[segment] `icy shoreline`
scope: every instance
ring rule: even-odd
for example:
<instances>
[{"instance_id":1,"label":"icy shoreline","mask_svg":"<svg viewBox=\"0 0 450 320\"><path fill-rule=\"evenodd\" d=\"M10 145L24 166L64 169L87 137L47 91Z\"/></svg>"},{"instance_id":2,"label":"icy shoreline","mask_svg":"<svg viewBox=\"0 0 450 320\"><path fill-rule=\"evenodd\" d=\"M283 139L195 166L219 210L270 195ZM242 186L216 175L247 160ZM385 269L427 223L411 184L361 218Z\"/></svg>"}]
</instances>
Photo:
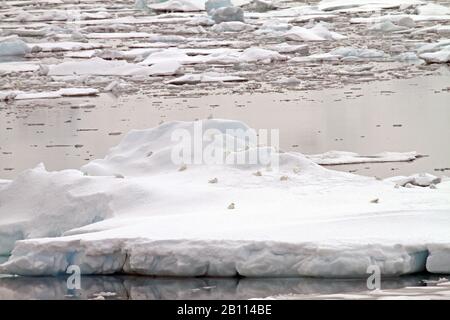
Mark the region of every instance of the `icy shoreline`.
<instances>
[{"instance_id":1,"label":"icy shoreline","mask_svg":"<svg viewBox=\"0 0 450 320\"><path fill-rule=\"evenodd\" d=\"M79 265L83 274L106 274L123 273L162 276L224 276L269 277L304 276L327 277L365 277L368 265L378 265L383 275L402 275L426 270L435 273L449 273L450 180L444 178L431 187L415 186L404 187L388 180L384 181L325 169L300 154L281 153L278 171L259 163L249 165L177 165L170 160L171 151L178 146L171 138L174 131L181 129L193 133L199 122L206 129L217 130L215 134L221 136L229 129L249 129L246 125L237 121L215 119L196 122L171 122L152 129L131 131L104 159L94 160L80 170L49 172L42 166L24 172L15 180L0 184L0 249L4 254L13 249L10 259L0 266L0 272L23 275L55 275L64 273L69 265ZM249 150L239 143L232 149L224 149L219 145L214 145L214 151L235 156Z\"/></svg>"}]
</instances>

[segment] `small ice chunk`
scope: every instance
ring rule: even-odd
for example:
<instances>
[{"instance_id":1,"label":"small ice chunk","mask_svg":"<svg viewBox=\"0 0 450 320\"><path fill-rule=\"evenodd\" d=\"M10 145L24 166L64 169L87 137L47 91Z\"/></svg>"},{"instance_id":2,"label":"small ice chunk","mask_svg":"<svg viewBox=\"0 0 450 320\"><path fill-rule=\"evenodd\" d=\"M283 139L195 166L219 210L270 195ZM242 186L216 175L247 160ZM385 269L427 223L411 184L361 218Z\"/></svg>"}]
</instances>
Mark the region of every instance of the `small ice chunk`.
<instances>
[{"instance_id":1,"label":"small ice chunk","mask_svg":"<svg viewBox=\"0 0 450 320\"><path fill-rule=\"evenodd\" d=\"M450 62L450 46L448 46L437 52L430 52L424 53L419 55L419 57L423 59L427 62L430 63L445 63Z\"/></svg>"},{"instance_id":2,"label":"small ice chunk","mask_svg":"<svg viewBox=\"0 0 450 320\"><path fill-rule=\"evenodd\" d=\"M192 12L201 11L205 10L204 1L194 0L169 0L167 1L148 5L149 8L156 11L175 12Z\"/></svg>"},{"instance_id":3,"label":"small ice chunk","mask_svg":"<svg viewBox=\"0 0 450 320\"><path fill-rule=\"evenodd\" d=\"M240 21L229 21L225 22L222 22L213 26L211 30L218 33L229 32L236 32L249 31L253 30L253 26L244 23Z\"/></svg>"},{"instance_id":4,"label":"small ice chunk","mask_svg":"<svg viewBox=\"0 0 450 320\"><path fill-rule=\"evenodd\" d=\"M367 59L376 58L382 58L386 55L383 51L375 49L354 48L352 47L340 47L342 48L337 48L331 51L330 50L330 54L339 56L344 57L354 57Z\"/></svg>"},{"instance_id":5,"label":"small ice chunk","mask_svg":"<svg viewBox=\"0 0 450 320\"><path fill-rule=\"evenodd\" d=\"M181 64L177 61L174 61L168 60L167 61L163 61L152 65L148 69L151 76L161 76L176 75L182 73L183 68Z\"/></svg>"},{"instance_id":6,"label":"small ice chunk","mask_svg":"<svg viewBox=\"0 0 450 320\"><path fill-rule=\"evenodd\" d=\"M402 186L406 186L409 184L415 186L425 187L429 187L431 184L435 185L441 182L441 178L438 177L427 173L419 173L421 174L417 174L409 176L398 176L385 179L387 181L393 182L398 185Z\"/></svg>"},{"instance_id":7,"label":"small ice chunk","mask_svg":"<svg viewBox=\"0 0 450 320\"><path fill-rule=\"evenodd\" d=\"M217 9L213 11L211 18L213 19L215 23L218 23L232 21L239 21L244 22L244 12L241 8L237 7L223 7Z\"/></svg>"},{"instance_id":8,"label":"small ice chunk","mask_svg":"<svg viewBox=\"0 0 450 320\"><path fill-rule=\"evenodd\" d=\"M205 4L205 8L207 12L207 13L211 15L216 9L224 7L232 7L233 5L230 0L207 0Z\"/></svg>"},{"instance_id":9,"label":"small ice chunk","mask_svg":"<svg viewBox=\"0 0 450 320\"><path fill-rule=\"evenodd\" d=\"M306 155L307 158L318 164L323 165L333 165L348 164L369 163L394 162L406 162L415 160L418 156L417 152L385 152L372 155L363 155L356 153L352 152L340 151L330 151L320 154Z\"/></svg>"},{"instance_id":10,"label":"small ice chunk","mask_svg":"<svg viewBox=\"0 0 450 320\"><path fill-rule=\"evenodd\" d=\"M446 15L450 15L450 8L439 4L432 3L428 3L428 4L421 6L417 7L415 12L419 15L433 16Z\"/></svg>"},{"instance_id":11,"label":"small ice chunk","mask_svg":"<svg viewBox=\"0 0 450 320\"><path fill-rule=\"evenodd\" d=\"M172 80L167 81L166 83L178 85L187 84L207 83L210 82L238 82L247 81L247 79L242 77L236 76L227 75L214 72L209 72L201 74L188 74Z\"/></svg>"},{"instance_id":12,"label":"small ice chunk","mask_svg":"<svg viewBox=\"0 0 450 320\"><path fill-rule=\"evenodd\" d=\"M404 52L400 54L395 58L399 61L406 62L423 62L417 55L416 53L412 52Z\"/></svg>"},{"instance_id":13,"label":"small ice chunk","mask_svg":"<svg viewBox=\"0 0 450 320\"><path fill-rule=\"evenodd\" d=\"M148 8L147 0L136 0L134 5L135 9L140 10L147 10Z\"/></svg>"},{"instance_id":14,"label":"small ice chunk","mask_svg":"<svg viewBox=\"0 0 450 320\"><path fill-rule=\"evenodd\" d=\"M309 46L305 44L297 45L291 45L285 42L278 44L269 46L268 49L276 51L280 53L296 53L302 55L308 55L309 53Z\"/></svg>"},{"instance_id":15,"label":"small ice chunk","mask_svg":"<svg viewBox=\"0 0 450 320\"><path fill-rule=\"evenodd\" d=\"M298 41L314 41L337 40L341 40L347 37L336 32L329 31L325 25L318 23L313 27L308 29L303 27L295 26L289 30L283 35L285 39L289 40Z\"/></svg>"},{"instance_id":16,"label":"small ice chunk","mask_svg":"<svg viewBox=\"0 0 450 320\"><path fill-rule=\"evenodd\" d=\"M398 20L397 25L400 26L411 28L414 28L416 25L415 21L412 18L408 17L403 17Z\"/></svg>"},{"instance_id":17,"label":"small ice chunk","mask_svg":"<svg viewBox=\"0 0 450 320\"><path fill-rule=\"evenodd\" d=\"M0 56L22 56L30 52L31 50L25 42L20 39L16 37L7 37L2 40L0 40Z\"/></svg>"},{"instance_id":18,"label":"small ice chunk","mask_svg":"<svg viewBox=\"0 0 450 320\"><path fill-rule=\"evenodd\" d=\"M252 47L243 51L241 55L239 56L239 60L242 62L257 62L257 61L269 63L275 61L285 60L288 58L285 56L281 55L277 52L276 51L268 50L256 47Z\"/></svg>"},{"instance_id":19,"label":"small ice chunk","mask_svg":"<svg viewBox=\"0 0 450 320\"><path fill-rule=\"evenodd\" d=\"M264 12L277 9L278 7L275 1L269 0L251 0L253 1L249 4L249 8L253 11L260 12Z\"/></svg>"},{"instance_id":20,"label":"small ice chunk","mask_svg":"<svg viewBox=\"0 0 450 320\"><path fill-rule=\"evenodd\" d=\"M370 27L369 26L369 30L373 31L389 33L390 32L400 31L408 29L408 27L405 27L397 25L388 20L376 24Z\"/></svg>"}]
</instances>

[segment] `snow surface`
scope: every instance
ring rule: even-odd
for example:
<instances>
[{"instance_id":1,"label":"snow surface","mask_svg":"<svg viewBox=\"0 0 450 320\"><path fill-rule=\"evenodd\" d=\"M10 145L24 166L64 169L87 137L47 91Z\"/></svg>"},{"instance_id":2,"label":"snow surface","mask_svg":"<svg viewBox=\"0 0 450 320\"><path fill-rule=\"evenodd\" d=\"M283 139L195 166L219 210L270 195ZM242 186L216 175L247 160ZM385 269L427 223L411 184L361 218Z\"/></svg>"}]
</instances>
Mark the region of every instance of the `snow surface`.
<instances>
[{"instance_id":1,"label":"snow surface","mask_svg":"<svg viewBox=\"0 0 450 320\"><path fill-rule=\"evenodd\" d=\"M48 75L52 76L79 75L107 75L130 76L140 75L145 76L152 75L159 72L159 68L150 69L150 67L133 64L125 61L110 61L95 57L90 59L82 61L68 61L55 65L50 65L49 68ZM164 68L168 66L165 64Z\"/></svg>"},{"instance_id":2,"label":"snow surface","mask_svg":"<svg viewBox=\"0 0 450 320\"><path fill-rule=\"evenodd\" d=\"M160 276L284 276L365 277L367 266L374 264L379 265L384 275L398 275L427 270L434 272L450 272L448 263L450 236L450 179L444 179L434 188L412 188L394 187L396 183L325 169L300 154L278 153L273 149L245 143L241 135L232 134L226 129L249 129L246 125L237 121L212 119L194 122L171 122L152 129L131 131L105 158L92 161L79 170L47 171L42 165L22 173L16 180L0 184L0 247L2 253L13 252L8 261L0 266L0 272L25 275L52 275L63 273L70 264L78 264L84 274L109 274L119 272ZM198 162L182 165L171 160L172 152L178 150L179 143L171 134L185 130L193 135L199 124L207 134L196 148L232 159L258 151L267 151L273 156L279 156L279 167L268 166L260 159L256 163L243 165ZM219 139L235 138L237 143L224 148Z\"/></svg>"},{"instance_id":3,"label":"snow surface","mask_svg":"<svg viewBox=\"0 0 450 320\"><path fill-rule=\"evenodd\" d=\"M234 82L247 81L247 79L242 77L236 76L226 75L214 72L208 72L203 74L187 74L183 76L167 81L168 84L174 84L178 85L183 84L194 84L204 82L202 83L217 82Z\"/></svg>"}]
</instances>

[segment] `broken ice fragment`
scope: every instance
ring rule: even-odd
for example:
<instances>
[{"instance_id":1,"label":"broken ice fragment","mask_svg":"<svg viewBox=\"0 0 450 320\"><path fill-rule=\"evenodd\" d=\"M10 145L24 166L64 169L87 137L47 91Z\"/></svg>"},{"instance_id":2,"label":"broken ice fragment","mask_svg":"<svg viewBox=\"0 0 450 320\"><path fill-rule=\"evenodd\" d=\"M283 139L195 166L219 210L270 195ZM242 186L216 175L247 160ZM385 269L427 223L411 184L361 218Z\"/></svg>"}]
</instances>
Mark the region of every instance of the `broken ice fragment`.
<instances>
[{"instance_id":1,"label":"broken ice fragment","mask_svg":"<svg viewBox=\"0 0 450 320\"><path fill-rule=\"evenodd\" d=\"M238 7L223 7L216 9L212 12L212 16L211 17L214 21L216 23L226 22L233 21L237 21L244 22L244 13L242 9Z\"/></svg>"}]
</instances>

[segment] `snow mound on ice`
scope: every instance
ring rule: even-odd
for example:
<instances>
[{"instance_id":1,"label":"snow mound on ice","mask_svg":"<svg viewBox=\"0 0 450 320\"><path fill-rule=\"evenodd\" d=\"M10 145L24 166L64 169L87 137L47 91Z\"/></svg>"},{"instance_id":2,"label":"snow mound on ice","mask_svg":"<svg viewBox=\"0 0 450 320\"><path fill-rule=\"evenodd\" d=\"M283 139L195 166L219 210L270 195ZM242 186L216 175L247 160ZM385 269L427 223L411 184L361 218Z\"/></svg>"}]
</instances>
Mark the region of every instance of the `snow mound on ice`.
<instances>
[{"instance_id":1,"label":"snow mound on ice","mask_svg":"<svg viewBox=\"0 0 450 320\"><path fill-rule=\"evenodd\" d=\"M177 170L181 164L173 161L172 156L175 148L181 148L179 134L186 134L193 137L199 125L209 135L200 139L212 139L214 149L223 154L247 152L249 148L257 147L244 141L245 133L256 134L248 126L238 121L216 120L212 119L199 122L172 122L164 124L156 128L144 130L131 130L116 147L112 148L105 158L94 160L84 166L80 169L90 175L110 175L121 174L127 176L138 176L144 174L157 174L169 170ZM300 155L296 158L288 155L283 155L282 158L287 161L291 160L295 163L306 165L311 162ZM235 137L237 145L222 144L222 139ZM210 74L211 79L203 77L199 79L212 80L221 79L218 74ZM188 159L190 163L198 163L193 153ZM205 149L210 145L206 142L199 147ZM230 130L241 132L238 134L229 135ZM242 79L234 78L229 78L235 81ZM260 166L256 162L255 167ZM188 75L183 82L187 80Z\"/></svg>"},{"instance_id":2,"label":"snow mound on ice","mask_svg":"<svg viewBox=\"0 0 450 320\"><path fill-rule=\"evenodd\" d=\"M365 277L368 265L378 265L383 275L397 275L421 271L426 267L443 272L448 251L445 246L450 243L450 181L445 179L435 188L396 188L394 183L325 169L300 154L279 153L273 148L247 142L249 127L239 121L211 119L200 121L167 123L152 129L131 131L102 159L94 160L78 170L48 172L42 167L26 171L17 180L0 184L0 244L2 253L8 253L14 245L10 259L0 266L0 272L27 275L52 275L62 273L72 264L79 265L84 274L128 273L164 276L288 276ZM260 159L253 163L240 164L235 161L209 162L197 155L209 152L231 160L256 150L278 156L278 166L269 165ZM195 151L178 164L172 155L179 155L180 136L194 138L188 143ZM232 137L234 143L222 145Z\"/></svg>"}]
</instances>

